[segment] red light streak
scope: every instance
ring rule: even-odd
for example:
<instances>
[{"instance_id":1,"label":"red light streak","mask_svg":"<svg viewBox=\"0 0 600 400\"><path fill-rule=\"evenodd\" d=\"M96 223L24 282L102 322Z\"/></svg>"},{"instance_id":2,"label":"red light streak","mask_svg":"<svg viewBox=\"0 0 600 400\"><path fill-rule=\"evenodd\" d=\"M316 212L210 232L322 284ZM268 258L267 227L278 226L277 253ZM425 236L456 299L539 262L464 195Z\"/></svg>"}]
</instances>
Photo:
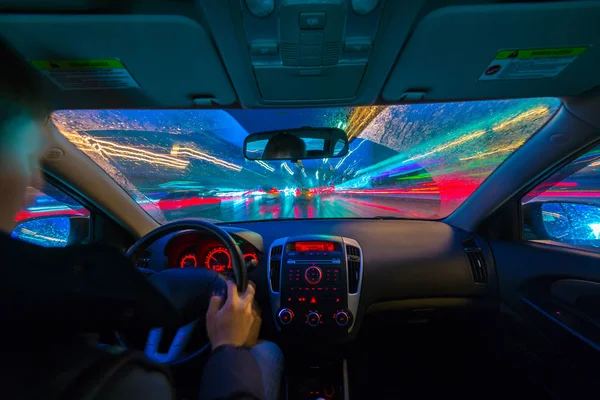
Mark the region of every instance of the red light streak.
<instances>
[{"instance_id":1,"label":"red light streak","mask_svg":"<svg viewBox=\"0 0 600 400\"><path fill-rule=\"evenodd\" d=\"M54 216L89 216L89 212L84 209L78 210L65 209L61 210L54 210L37 212L25 211L21 211L15 216L15 221L21 221L36 218Z\"/></svg>"},{"instance_id":2,"label":"red light streak","mask_svg":"<svg viewBox=\"0 0 600 400\"><path fill-rule=\"evenodd\" d=\"M189 207L206 205L217 204L222 201L218 198L202 198L195 197L191 198L182 199L164 200L160 200L158 203L159 208L164 211L172 210Z\"/></svg>"}]
</instances>

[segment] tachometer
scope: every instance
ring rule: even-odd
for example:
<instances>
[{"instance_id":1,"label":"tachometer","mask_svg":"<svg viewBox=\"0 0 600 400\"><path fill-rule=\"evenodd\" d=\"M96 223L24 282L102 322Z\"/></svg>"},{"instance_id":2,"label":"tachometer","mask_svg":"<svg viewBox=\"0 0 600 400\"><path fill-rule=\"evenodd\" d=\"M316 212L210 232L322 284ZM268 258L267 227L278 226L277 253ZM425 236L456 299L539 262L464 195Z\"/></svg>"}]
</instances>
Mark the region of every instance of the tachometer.
<instances>
[{"instance_id":1,"label":"tachometer","mask_svg":"<svg viewBox=\"0 0 600 400\"><path fill-rule=\"evenodd\" d=\"M185 253L180 259L179 264L180 268L195 267L197 266L197 259L195 254L193 253Z\"/></svg>"},{"instance_id":2,"label":"tachometer","mask_svg":"<svg viewBox=\"0 0 600 400\"><path fill-rule=\"evenodd\" d=\"M243 255L244 259L246 262L246 263L250 261L255 260L257 262L258 262L258 258L256 254L252 253L248 253Z\"/></svg>"},{"instance_id":3,"label":"tachometer","mask_svg":"<svg viewBox=\"0 0 600 400\"><path fill-rule=\"evenodd\" d=\"M211 250L206 257L205 262L205 266L208 268L218 272L224 273L231 269L231 260L230 255L227 249L223 247L218 247Z\"/></svg>"}]
</instances>

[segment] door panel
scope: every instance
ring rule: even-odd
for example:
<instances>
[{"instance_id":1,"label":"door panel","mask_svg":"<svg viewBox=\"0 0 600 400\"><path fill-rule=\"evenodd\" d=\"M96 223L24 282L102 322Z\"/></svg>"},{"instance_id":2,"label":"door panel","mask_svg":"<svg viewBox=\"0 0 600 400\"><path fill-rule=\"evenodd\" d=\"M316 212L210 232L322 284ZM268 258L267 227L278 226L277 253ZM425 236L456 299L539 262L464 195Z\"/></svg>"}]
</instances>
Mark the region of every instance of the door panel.
<instances>
[{"instance_id":1,"label":"door panel","mask_svg":"<svg viewBox=\"0 0 600 400\"><path fill-rule=\"evenodd\" d=\"M503 317L507 322L507 335L518 364L524 360L531 365L526 373L534 374L558 399L595 399L599 397L600 387L597 377L597 371L600 364L600 261L600 254L553 245L529 242L490 242L496 263L501 301L504 307Z\"/></svg>"},{"instance_id":2,"label":"door panel","mask_svg":"<svg viewBox=\"0 0 600 400\"><path fill-rule=\"evenodd\" d=\"M574 279L565 279L554 282L550 288L551 296L555 299L581 312L592 320L596 325L600 325L600 283Z\"/></svg>"}]
</instances>

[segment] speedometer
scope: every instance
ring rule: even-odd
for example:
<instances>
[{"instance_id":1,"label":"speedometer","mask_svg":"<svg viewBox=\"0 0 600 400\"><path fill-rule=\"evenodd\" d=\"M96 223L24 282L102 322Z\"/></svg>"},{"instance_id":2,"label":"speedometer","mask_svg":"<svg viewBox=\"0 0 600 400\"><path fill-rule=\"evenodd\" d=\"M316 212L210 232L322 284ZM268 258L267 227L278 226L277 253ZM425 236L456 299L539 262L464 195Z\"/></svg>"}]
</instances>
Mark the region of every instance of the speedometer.
<instances>
[{"instance_id":1,"label":"speedometer","mask_svg":"<svg viewBox=\"0 0 600 400\"><path fill-rule=\"evenodd\" d=\"M223 247L218 247L211 250L206 257L205 262L205 267L218 272L225 273L231 270L231 260L230 255L227 249Z\"/></svg>"}]
</instances>

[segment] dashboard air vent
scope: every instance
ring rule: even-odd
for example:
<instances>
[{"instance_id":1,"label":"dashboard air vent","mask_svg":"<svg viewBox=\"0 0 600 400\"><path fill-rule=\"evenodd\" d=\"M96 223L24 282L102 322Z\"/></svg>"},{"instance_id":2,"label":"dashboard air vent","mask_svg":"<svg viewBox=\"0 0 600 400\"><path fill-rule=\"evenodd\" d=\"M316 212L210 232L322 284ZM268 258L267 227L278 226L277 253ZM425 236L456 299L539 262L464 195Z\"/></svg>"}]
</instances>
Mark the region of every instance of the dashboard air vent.
<instances>
[{"instance_id":1,"label":"dashboard air vent","mask_svg":"<svg viewBox=\"0 0 600 400\"><path fill-rule=\"evenodd\" d=\"M466 252L467 251L476 249L480 249L479 248L478 244L474 238L469 238L463 241L463 246Z\"/></svg>"},{"instance_id":2,"label":"dashboard air vent","mask_svg":"<svg viewBox=\"0 0 600 400\"><path fill-rule=\"evenodd\" d=\"M478 246L477 242L474 238L470 238L463 241L463 247L466 253L471 269L474 281L477 283L488 283L488 276L487 269L484 257L480 247Z\"/></svg>"},{"instance_id":3,"label":"dashboard air vent","mask_svg":"<svg viewBox=\"0 0 600 400\"><path fill-rule=\"evenodd\" d=\"M282 245L271 247L270 260L270 275L269 279L270 279L271 290L274 292L280 292L280 284L281 262L281 257L283 249Z\"/></svg>"},{"instance_id":4,"label":"dashboard air vent","mask_svg":"<svg viewBox=\"0 0 600 400\"><path fill-rule=\"evenodd\" d=\"M280 245L278 246L274 246L271 250L271 258L276 257L280 258L282 253L283 247L284 246Z\"/></svg>"},{"instance_id":5,"label":"dashboard air vent","mask_svg":"<svg viewBox=\"0 0 600 400\"><path fill-rule=\"evenodd\" d=\"M350 245L346 245L347 260L348 266L348 274L349 294L356 294L358 291L359 283L361 272L361 252L359 248Z\"/></svg>"}]
</instances>

